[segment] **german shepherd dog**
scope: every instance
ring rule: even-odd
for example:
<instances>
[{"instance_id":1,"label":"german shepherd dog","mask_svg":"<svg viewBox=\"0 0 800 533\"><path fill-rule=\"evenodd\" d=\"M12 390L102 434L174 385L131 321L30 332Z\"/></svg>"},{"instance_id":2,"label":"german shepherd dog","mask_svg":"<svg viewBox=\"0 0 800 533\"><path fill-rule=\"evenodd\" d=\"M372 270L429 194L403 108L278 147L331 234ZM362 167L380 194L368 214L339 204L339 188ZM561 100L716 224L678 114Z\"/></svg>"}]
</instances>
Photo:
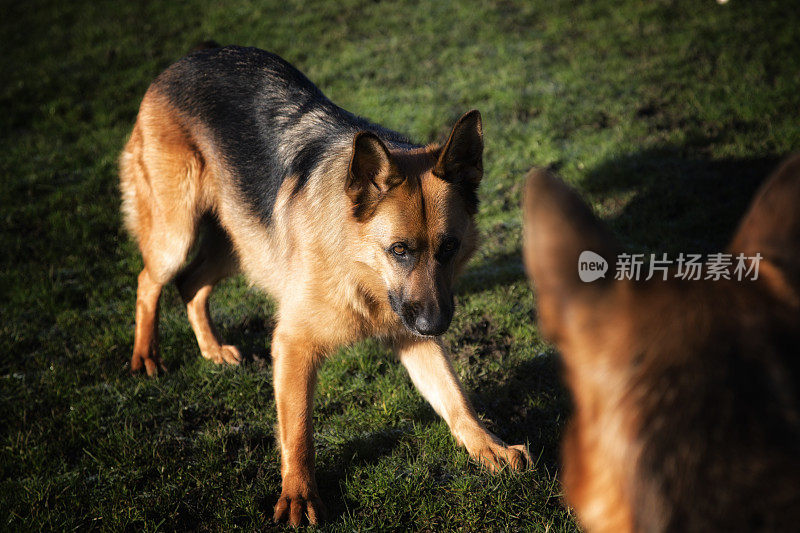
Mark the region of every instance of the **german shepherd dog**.
<instances>
[{"instance_id":1,"label":"german shepherd dog","mask_svg":"<svg viewBox=\"0 0 800 533\"><path fill-rule=\"evenodd\" d=\"M573 191L545 171L530 174L525 195L525 263L534 283L540 325L544 334L558 346L563 358L566 381L573 394L574 413L563 442L563 482L567 499L588 531L796 531L800 522L800 210L800 156L785 163L757 194L727 251L751 257L762 254L756 281L686 281L658 276L649 281L617 280L615 274L586 284L578 276L578 255L585 250L595 251L613 265L620 246Z\"/></svg>"},{"instance_id":2,"label":"german shepherd dog","mask_svg":"<svg viewBox=\"0 0 800 533\"><path fill-rule=\"evenodd\" d=\"M164 285L175 278L202 355L216 363L238 364L242 356L234 346L223 344L209 319L208 298L216 282L238 271L277 300L277 322L271 345L281 456L282 492L273 512L276 521L317 523L323 512L315 480L312 429L312 409L317 369L325 357L340 347L368 337L379 337L392 345L417 388L447 422L456 440L489 469L525 467L529 459L525 446L508 446L486 430L473 411L438 337L449 327L454 311L452 281L476 247L477 188L482 177L483 128L478 111L468 112L458 120L444 145L421 146L337 107L297 69L276 55L257 49L232 46L196 51L166 69L146 91L131 137L121 156L122 208L126 225L139 244L145 265L138 278L135 338L130 370L157 374L163 366L157 353L158 299ZM188 265L182 268L193 247L198 251Z\"/></svg>"}]
</instances>

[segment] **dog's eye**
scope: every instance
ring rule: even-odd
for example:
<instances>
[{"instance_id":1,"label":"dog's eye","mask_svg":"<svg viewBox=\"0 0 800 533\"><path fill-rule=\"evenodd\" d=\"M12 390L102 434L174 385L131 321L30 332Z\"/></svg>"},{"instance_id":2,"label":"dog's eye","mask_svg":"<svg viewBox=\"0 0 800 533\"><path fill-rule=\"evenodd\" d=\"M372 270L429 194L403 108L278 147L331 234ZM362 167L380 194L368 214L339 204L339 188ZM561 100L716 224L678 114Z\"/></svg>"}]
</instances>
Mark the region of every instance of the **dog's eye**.
<instances>
[{"instance_id":1,"label":"dog's eye","mask_svg":"<svg viewBox=\"0 0 800 533\"><path fill-rule=\"evenodd\" d=\"M408 251L408 247L403 243L394 243L390 249L391 253L398 257L402 257L406 255Z\"/></svg>"},{"instance_id":2,"label":"dog's eye","mask_svg":"<svg viewBox=\"0 0 800 533\"><path fill-rule=\"evenodd\" d=\"M458 246L458 242L455 238L451 238L444 241L441 248L443 252L452 252L456 250Z\"/></svg>"},{"instance_id":3,"label":"dog's eye","mask_svg":"<svg viewBox=\"0 0 800 533\"><path fill-rule=\"evenodd\" d=\"M448 259L453 256L458 249L460 245L459 240L453 237L449 237L442 242L440 246L438 255L440 260Z\"/></svg>"}]
</instances>

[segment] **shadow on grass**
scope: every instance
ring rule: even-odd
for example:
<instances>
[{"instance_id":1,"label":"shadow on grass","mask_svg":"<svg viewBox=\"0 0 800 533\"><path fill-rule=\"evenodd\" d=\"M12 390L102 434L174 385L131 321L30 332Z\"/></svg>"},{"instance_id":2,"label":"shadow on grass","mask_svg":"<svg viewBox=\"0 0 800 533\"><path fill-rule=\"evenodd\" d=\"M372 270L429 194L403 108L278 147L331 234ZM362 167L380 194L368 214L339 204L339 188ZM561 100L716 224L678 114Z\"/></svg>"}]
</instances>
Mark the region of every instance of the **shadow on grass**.
<instances>
[{"instance_id":1,"label":"shadow on grass","mask_svg":"<svg viewBox=\"0 0 800 533\"><path fill-rule=\"evenodd\" d=\"M543 467L552 473L558 469L559 445L564 423L568 418L571 411L571 402L569 392L562 384L560 359L555 353L547 352L528 360L522 361L509 370L507 378L501 382L487 380L476 387L470 396L476 410L488 419L487 427L509 444L527 443L537 468Z\"/></svg>"},{"instance_id":2,"label":"shadow on grass","mask_svg":"<svg viewBox=\"0 0 800 533\"><path fill-rule=\"evenodd\" d=\"M709 159L696 155L686 156L680 147L659 147L612 159L589 171L581 182L583 190L594 204L607 207L614 211L620 196L633 193L631 197L617 213L607 220L624 245L634 249L671 253L684 252L706 252L722 249L728 242L757 188L777 166L781 158L775 157Z\"/></svg>"},{"instance_id":3,"label":"shadow on grass","mask_svg":"<svg viewBox=\"0 0 800 533\"><path fill-rule=\"evenodd\" d=\"M321 497L327 508L328 520L332 522L337 521L348 512L348 503L353 504L346 495L342 493L342 486L348 476L356 466L375 465L384 457L391 455L404 438L412 433L412 427L410 423L397 427L386 427L351 438L337 448L333 455L329 457L332 461L328 464L317 466L316 477ZM415 412L411 419L417 422L424 420L425 403L421 401L416 404ZM431 423L434 419L429 415L426 423ZM318 448L317 455L321 455Z\"/></svg>"},{"instance_id":4,"label":"shadow on grass","mask_svg":"<svg viewBox=\"0 0 800 533\"><path fill-rule=\"evenodd\" d=\"M488 259L469 268L461 277L456 288L456 293L460 295L467 295L491 290L497 287L512 284L525 278L525 272L521 257L521 248L512 252L495 255Z\"/></svg>"},{"instance_id":5,"label":"shadow on grass","mask_svg":"<svg viewBox=\"0 0 800 533\"><path fill-rule=\"evenodd\" d=\"M242 322L226 328L227 339L234 345L238 347L242 356L242 363L248 366L253 365L260 370L271 365L271 346L272 336L275 326L275 317L271 314L249 316Z\"/></svg>"},{"instance_id":6,"label":"shadow on grass","mask_svg":"<svg viewBox=\"0 0 800 533\"><path fill-rule=\"evenodd\" d=\"M733 234L756 189L776 168L782 157L773 155L754 158L711 159L696 155L685 156L681 147L664 146L645 150L609 160L587 172L581 181L582 192L592 204L616 213L605 220L625 246L635 251L665 252L671 254L679 252L708 252L723 249ZM520 248L511 253L499 254L473 266L464 273L458 287L459 294L473 294L516 282L526 278Z\"/></svg>"}]
</instances>

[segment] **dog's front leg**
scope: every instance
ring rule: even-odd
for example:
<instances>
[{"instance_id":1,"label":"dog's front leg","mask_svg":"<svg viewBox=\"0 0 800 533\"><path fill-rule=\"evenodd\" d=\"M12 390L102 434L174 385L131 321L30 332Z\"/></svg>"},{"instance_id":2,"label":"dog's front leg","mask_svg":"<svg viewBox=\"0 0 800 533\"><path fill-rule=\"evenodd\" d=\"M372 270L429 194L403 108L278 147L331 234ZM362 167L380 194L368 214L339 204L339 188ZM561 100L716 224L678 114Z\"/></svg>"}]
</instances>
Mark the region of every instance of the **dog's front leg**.
<instances>
[{"instance_id":1,"label":"dog's front leg","mask_svg":"<svg viewBox=\"0 0 800 533\"><path fill-rule=\"evenodd\" d=\"M272 348L273 370L281 455L282 493L275 507L274 521L287 521L294 526L300 526L305 515L311 524L316 524L323 519L324 508L319 497L315 478L312 415L314 394L320 357L317 348L302 335L286 334L280 323L273 337Z\"/></svg>"},{"instance_id":2,"label":"dog's front leg","mask_svg":"<svg viewBox=\"0 0 800 533\"><path fill-rule=\"evenodd\" d=\"M526 445L509 446L486 429L477 417L457 377L446 352L438 340L410 338L400 341L395 345L398 355L416 387L448 425L456 440L465 447L471 456L494 472L505 466L515 470L520 470L532 463Z\"/></svg>"}]
</instances>

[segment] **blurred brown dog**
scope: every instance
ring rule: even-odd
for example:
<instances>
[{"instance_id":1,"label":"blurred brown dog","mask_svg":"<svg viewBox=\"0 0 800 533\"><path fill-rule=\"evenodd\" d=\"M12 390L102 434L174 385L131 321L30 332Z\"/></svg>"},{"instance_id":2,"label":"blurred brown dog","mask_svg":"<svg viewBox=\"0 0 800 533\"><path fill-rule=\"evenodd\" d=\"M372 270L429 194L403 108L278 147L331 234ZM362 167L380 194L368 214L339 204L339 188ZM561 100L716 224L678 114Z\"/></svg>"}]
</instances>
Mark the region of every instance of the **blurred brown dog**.
<instances>
[{"instance_id":1,"label":"blurred brown dog","mask_svg":"<svg viewBox=\"0 0 800 533\"><path fill-rule=\"evenodd\" d=\"M787 161L760 189L727 252L763 256L757 281L688 281L656 277L649 281L616 280L614 275L587 284L578 278L578 258L582 251L591 250L608 260L612 273L620 247L573 190L543 170L530 173L525 194L525 263L534 284L541 330L560 349L565 367L565 378L574 398L574 414L563 443L563 482L568 503L574 507L582 524L590 531L797 531L800 517L800 156Z\"/></svg>"}]
</instances>

